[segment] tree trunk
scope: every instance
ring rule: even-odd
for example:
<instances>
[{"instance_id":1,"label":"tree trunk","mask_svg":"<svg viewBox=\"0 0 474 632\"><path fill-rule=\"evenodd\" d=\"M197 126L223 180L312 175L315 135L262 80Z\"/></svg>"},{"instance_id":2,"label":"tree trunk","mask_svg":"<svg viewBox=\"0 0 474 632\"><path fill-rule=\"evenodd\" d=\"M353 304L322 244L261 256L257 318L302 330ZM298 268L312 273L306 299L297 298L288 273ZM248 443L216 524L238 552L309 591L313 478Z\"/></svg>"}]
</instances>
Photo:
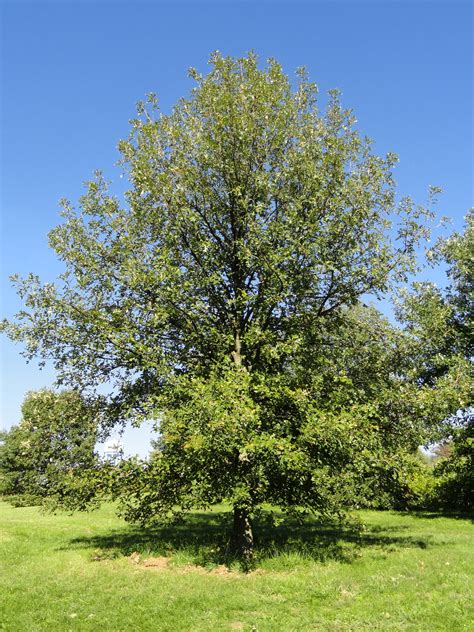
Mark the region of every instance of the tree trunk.
<instances>
[{"instance_id":1,"label":"tree trunk","mask_svg":"<svg viewBox=\"0 0 474 632\"><path fill-rule=\"evenodd\" d=\"M248 563L251 561L253 553L253 532L249 512L245 509L238 506L234 506L232 543L232 547L234 551L243 561ZM242 354L240 334L240 330L237 328L234 333L234 350L232 354L235 366L239 369L242 367Z\"/></svg>"},{"instance_id":2,"label":"tree trunk","mask_svg":"<svg viewBox=\"0 0 474 632\"><path fill-rule=\"evenodd\" d=\"M247 511L239 507L234 507L233 537L232 537L234 550L242 559L248 562L251 560L253 553L253 532L250 517Z\"/></svg>"},{"instance_id":3,"label":"tree trunk","mask_svg":"<svg viewBox=\"0 0 474 632\"><path fill-rule=\"evenodd\" d=\"M239 368L241 367L242 363L241 348L240 331L237 329L234 334L234 350L232 353L232 357L234 361L235 366Z\"/></svg>"}]
</instances>

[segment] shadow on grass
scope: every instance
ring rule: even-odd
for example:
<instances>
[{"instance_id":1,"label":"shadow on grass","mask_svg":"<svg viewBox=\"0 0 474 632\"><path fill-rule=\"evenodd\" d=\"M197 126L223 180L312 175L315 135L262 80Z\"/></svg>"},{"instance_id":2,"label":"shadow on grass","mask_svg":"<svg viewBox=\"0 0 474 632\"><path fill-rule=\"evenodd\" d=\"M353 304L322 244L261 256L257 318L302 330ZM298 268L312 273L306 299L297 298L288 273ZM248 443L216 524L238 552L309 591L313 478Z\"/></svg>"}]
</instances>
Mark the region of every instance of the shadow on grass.
<instances>
[{"instance_id":1,"label":"shadow on grass","mask_svg":"<svg viewBox=\"0 0 474 632\"><path fill-rule=\"evenodd\" d=\"M466 512L461 512L454 510L449 510L426 510L410 511L409 515L418 518L426 519L445 518L469 521L474 523L474 514Z\"/></svg>"},{"instance_id":2,"label":"shadow on grass","mask_svg":"<svg viewBox=\"0 0 474 632\"><path fill-rule=\"evenodd\" d=\"M255 548L253 566L265 560L279 558L283 565L285 558L322 562L335 561L350 563L361 556L363 550L372 547L388 553L400 548L411 547L425 549L429 544L429 540L402 535L405 526L370 527L362 529L356 525L323 523L314 519L308 519L302 523L288 518L278 526L274 526L267 515L263 514L254 524ZM181 555L189 563L205 567L224 564L229 566L238 561L231 553L229 543L231 517L229 513L212 514L195 512L188 515L183 522L166 527L140 528L126 528L99 535L72 539L67 547L86 548L94 550L93 559L108 559L130 555L136 552L143 556L164 556Z\"/></svg>"}]
</instances>

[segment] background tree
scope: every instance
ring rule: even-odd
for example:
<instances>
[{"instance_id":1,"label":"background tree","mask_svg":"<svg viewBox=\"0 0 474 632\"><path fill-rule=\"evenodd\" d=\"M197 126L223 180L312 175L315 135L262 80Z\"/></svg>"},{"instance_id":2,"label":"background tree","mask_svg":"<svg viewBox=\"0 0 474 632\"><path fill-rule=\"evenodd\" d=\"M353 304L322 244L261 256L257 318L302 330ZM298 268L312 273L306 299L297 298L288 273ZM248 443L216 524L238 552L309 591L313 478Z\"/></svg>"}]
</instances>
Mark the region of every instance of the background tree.
<instances>
[{"instance_id":1,"label":"background tree","mask_svg":"<svg viewBox=\"0 0 474 632\"><path fill-rule=\"evenodd\" d=\"M415 284L412 292L405 297L400 310L400 316L415 343L420 383L431 384L434 380L442 378L445 382L451 381L454 390L463 395L458 401L458 409L445 417L439 416L439 429L434 438L441 442L438 451L442 457L436 465L434 472L439 478L437 489L439 497L436 502L451 508L473 510L474 483L472 473L472 462L474 457L473 434L473 417L474 391L472 375L472 359L474 351L474 214L472 210L467 214L464 231L439 242L434 252L435 260L447 264L448 287L444 290L431 283ZM460 381L464 382L464 387L460 388Z\"/></svg>"},{"instance_id":2,"label":"background tree","mask_svg":"<svg viewBox=\"0 0 474 632\"><path fill-rule=\"evenodd\" d=\"M471 362L474 355L474 211L472 208L467 216L464 231L453 235L440 246L441 255L448 265L448 277L450 281L445 301L452 307L450 324L454 332L453 350ZM470 396L463 411L459 411L448 436L451 452L444 461L440 462L435 469L435 474L441 478L438 490L441 502L446 506L464 511L472 511L474 507L474 389L471 385Z\"/></svg>"},{"instance_id":3,"label":"background tree","mask_svg":"<svg viewBox=\"0 0 474 632\"><path fill-rule=\"evenodd\" d=\"M337 387L324 389L314 367L335 363L336 352L323 342L343 327L350 309L364 296L381 296L416 268L416 246L429 233L426 224L432 214L406 198L396 205L391 171L397 157L373 155L370 141L358 134L352 112L341 107L337 91L331 91L325 112L317 110L317 89L300 69L295 88L274 59L260 70L255 54L237 60L215 54L206 78L191 70L196 84L189 98L180 100L168 116L160 112L155 95L139 106L129 139L120 143L124 170L131 183L124 205L109 193L101 174L90 184L77 212L64 201L64 223L50 233L50 243L67 268L59 283L42 285L36 276L15 280L27 306L15 322L3 325L12 339L26 342L26 355L53 359L60 381L93 391L101 384L110 385L110 396L101 399L111 423L160 415L164 449L152 468L140 472L140 481L148 481L148 494L138 492L140 519L227 499L234 507L236 547L248 554L252 544L250 516L264 500L286 508L304 507L320 511L337 510L348 496L343 460L336 458L338 439L347 432L354 437L367 436L368 427L383 433L386 428L373 423L371 406L366 402L353 411L349 400L337 403ZM397 433L397 415L393 414L390 429ZM403 405L402 393L393 405Z\"/></svg>"},{"instance_id":4,"label":"background tree","mask_svg":"<svg viewBox=\"0 0 474 632\"><path fill-rule=\"evenodd\" d=\"M96 462L95 445L97 438L97 419L94 411L76 391L65 391L58 393L46 389L26 394L22 409L22 419L20 424L1 434L0 453L0 493L18 503L29 504L41 503L46 497L56 497L58 501L67 491L68 481L72 481L74 472L92 467Z\"/></svg>"},{"instance_id":5,"label":"background tree","mask_svg":"<svg viewBox=\"0 0 474 632\"><path fill-rule=\"evenodd\" d=\"M465 512L473 512L474 508L474 415L471 408L470 413L465 415L461 426L451 430L450 452L445 458L440 458L435 467L435 475L437 479L436 495L435 502L443 507Z\"/></svg>"}]
</instances>

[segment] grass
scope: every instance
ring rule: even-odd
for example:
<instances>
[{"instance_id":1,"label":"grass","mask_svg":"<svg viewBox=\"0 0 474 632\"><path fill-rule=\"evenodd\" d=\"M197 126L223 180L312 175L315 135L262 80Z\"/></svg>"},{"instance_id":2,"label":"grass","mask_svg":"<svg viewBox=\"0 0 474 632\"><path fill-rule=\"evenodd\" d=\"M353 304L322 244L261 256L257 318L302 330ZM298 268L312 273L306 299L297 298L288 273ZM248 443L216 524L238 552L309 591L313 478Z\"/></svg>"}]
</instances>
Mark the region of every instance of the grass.
<instances>
[{"instance_id":1,"label":"grass","mask_svg":"<svg viewBox=\"0 0 474 632\"><path fill-rule=\"evenodd\" d=\"M471 586L473 582L473 526L471 520L428 514L411 515L392 512L364 512L359 515L367 527L361 531L354 526L337 527L308 520L300 527L290 522L273 528L262 518L255 528L258 542L255 571L243 574L226 556L226 531L230 517L219 508L212 512L191 514L184 524L165 529L135 529L115 517L112 505L90 514L44 516L35 508L14 508L0 502L0 629L12 631L98 630L103 631L203 631L234 630L285 631L407 630L474 631ZM155 558L156 567L145 566L148 558ZM230 571L221 565L227 560Z\"/></svg>"}]
</instances>

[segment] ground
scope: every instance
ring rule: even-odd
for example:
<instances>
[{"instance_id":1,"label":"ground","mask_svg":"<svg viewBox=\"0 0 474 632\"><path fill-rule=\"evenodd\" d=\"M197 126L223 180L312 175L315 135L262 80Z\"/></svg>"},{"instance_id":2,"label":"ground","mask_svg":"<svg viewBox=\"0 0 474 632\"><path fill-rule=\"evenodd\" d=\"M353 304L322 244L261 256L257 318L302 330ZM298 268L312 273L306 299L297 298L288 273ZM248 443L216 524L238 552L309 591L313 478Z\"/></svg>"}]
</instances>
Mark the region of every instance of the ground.
<instances>
[{"instance_id":1,"label":"ground","mask_svg":"<svg viewBox=\"0 0 474 632\"><path fill-rule=\"evenodd\" d=\"M226 527L230 519L222 507L207 513L193 513L183 524L167 529L136 529L114 516L114 507L106 506L94 514L44 515L35 508L16 508L0 503L0 629L16 632L83 630L117 631L217 631L221 630L292 631L404 630L423 631L474 631L474 617L472 593L474 561L474 526L469 518L387 512L362 512L357 516L366 525L362 532L355 524L341 528L308 520L301 528L292 523L271 528L263 517L255 530L259 544L254 569L245 574L226 557Z\"/></svg>"}]
</instances>

